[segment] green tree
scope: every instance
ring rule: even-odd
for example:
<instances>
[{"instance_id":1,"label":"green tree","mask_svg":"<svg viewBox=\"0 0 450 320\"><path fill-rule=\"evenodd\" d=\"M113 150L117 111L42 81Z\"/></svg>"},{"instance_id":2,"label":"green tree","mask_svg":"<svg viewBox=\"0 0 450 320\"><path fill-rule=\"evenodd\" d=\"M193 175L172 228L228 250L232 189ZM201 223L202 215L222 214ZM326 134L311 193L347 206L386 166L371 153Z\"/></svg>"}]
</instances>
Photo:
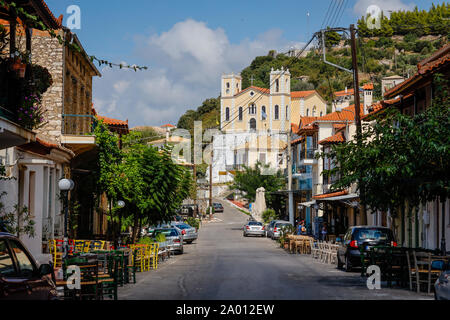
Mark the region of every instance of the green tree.
<instances>
[{"instance_id":1,"label":"green tree","mask_svg":"<svg viewBox=\"0 0 450 320\"><path fill-rule=\"evenodd\" d=\"M274 207L272 202L276 199L271 193L282 189L285 185L285 177L280 170L271 175L267 175L263 174L263 168L268 169L270 165L263 165L259 162L257 162L254 167L244 167L244 171L237 171L235 177L233 184L230 187L231 190L239 190L244 193L244 197L250 202L254 202L256 197L256 190L261 187L264 187L266 191L265 195L266 201L266 205L269 207Z\"/></svg>"},{"instance_id":2,"label":"green tree","mask_svg":"<svg viewBox=\"0 0 450 320\"><path fill-rule=\"evenodd\" d=\"M331 170L325 170L323 174L336 174L340 176L339 181L332 185L332 189L339 190L357 184L358 190L362 181L365 188L365 203L373 210L391 211L393 216L399 213L399 209L407 201L411 208L427 201L438 199L442 201L450 197L450 175L448 169L450 165L450 104L448 98L448 83L438 76L435 78L436 94L433 105L425 111L413 117L404 115L397 110L388 110L383 118L378 118L375 124L364 124L361 146L354 140L333 147L331 152L326 155L334 160L335 168Z\"/></svg>"}]
</instances>

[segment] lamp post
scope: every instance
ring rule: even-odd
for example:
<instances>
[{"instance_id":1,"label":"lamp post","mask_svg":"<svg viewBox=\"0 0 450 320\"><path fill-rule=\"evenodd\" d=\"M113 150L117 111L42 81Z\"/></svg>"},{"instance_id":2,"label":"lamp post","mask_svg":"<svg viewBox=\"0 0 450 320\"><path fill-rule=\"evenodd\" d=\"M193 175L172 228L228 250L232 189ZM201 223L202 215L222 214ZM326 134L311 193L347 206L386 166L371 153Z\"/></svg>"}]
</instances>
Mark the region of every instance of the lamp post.
<instances>
[{"instance_id":1,"label":"lamp post","mask_svg":"<svg viewBox=\"0 0 450 320\"><path fill-rule=\"evenodd\" d=\"M69 191L73 190L75 183L70 179L61 179L59 182L58 186L60 190L64 193L65 210L64 227L64 243L63 248L64 252L63 255L63 259L66 259L68 255L68 195Z\"/></svg>"},{"instance_id":2,"label":"lamp post","mask_svg":"<svg viewBox=\"0 0 450 320\"><path fill-rule=\"evenodd\" d=\"M121 226L122 228L121 219L121 213L120 211L119 218L119 235L118 244L120 248L121 245ZM121 209L125 207L125 202L123 200L119 200L117 204L117 206Z\"/></svg>"}]
</instances>

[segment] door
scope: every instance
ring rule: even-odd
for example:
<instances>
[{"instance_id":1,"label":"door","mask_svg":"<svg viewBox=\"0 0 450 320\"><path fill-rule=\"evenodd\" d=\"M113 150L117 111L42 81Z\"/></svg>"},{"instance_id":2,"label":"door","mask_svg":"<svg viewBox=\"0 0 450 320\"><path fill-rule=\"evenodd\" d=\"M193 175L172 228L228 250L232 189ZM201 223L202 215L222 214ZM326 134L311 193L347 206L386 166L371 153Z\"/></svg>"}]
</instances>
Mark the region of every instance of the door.
<instances>
[{"instance_id":1,"label":"door","mask_svg":"<svg viewBox=\"0 0 450 320\"><path fill-rule=\"evenodd\" d=\"M46 300L49 298L49 294L52 289L46 277L42 277L39 273L39 271L32 257L19 241L8 239L9 248L10 248L16 268L17 273L15 279L9 279L12 281L22 286L25 294L19 299L26 300Z\"/></svg>"}]
</instances>

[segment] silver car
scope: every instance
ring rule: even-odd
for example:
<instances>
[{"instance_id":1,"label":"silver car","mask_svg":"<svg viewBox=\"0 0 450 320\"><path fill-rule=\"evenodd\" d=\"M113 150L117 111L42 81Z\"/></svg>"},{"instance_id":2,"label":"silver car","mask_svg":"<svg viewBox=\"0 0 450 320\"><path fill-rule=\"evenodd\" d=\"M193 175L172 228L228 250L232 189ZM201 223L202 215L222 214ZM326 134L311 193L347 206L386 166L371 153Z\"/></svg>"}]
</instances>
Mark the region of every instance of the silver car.
<instances>
[{"instance_id":1,"label":"silver car","mask_svg":"<svg viewBox=\"0 0 450 320\"><path fill-rule=\"evenodd\" d=\"M176 227L171 227L169 228L159 228L155 229L153 233L153 237L154 237L159 233L161 233L165 235L166 240L174 242L173 243L169 249L182 255L184 251L183 246L183 240L184 242L183 236L181 230Z\"/></svg>"},{"instance_id":2,"label":"silver car","mask_svg":"<svg viewBox=\"0 0 450 320\"><path fill-rule=\"evenodd\" d=\"M434 286L435 286L435 299L438 300L450 300L450 286L449 282L450 278L450 270L448 270L443 272L437 280Z\"/></svg>"},{"instance_id":3,"label":"silver car","mask_svg":"<svg viewBox=\"0 0 450 320\"><path fill-rule=\"evenodd\" d=\"M267 225L266 230L266 236L270 238L272 238L273 234L273 231L276 223L285 221L283 220L273 220Z\"/></svg>"},{"instance_id":4,"label":"silver car","mask_svg":"<svg viewBox=\"0 0 450 320\"><path fill-rule=\"evenodd\" d=\"M171 225L181 230L184 240L186 243L191 244L195 239L196 241L198 237L198 233L196 229L196 228L193 227L185 223L181 222L172 222Z\"/></svg>"},{"instance_id":5,"label":"silver car","mask_svg":"<svg viewBox=\"0 0 450 320\"><path fill-rule=\"evenodd\" d=\"M243 236L246 237L250 235L262 236L263 238L265 235L265 229L264 225L260 222L252 221L250 221L244 226L243 231Z\"/></svg>"},{"instance_id":6,"label":"silver car","mask_svg":"<svg viewBox=\"0 0 450 320\"><path fill-rule=\"evenodd\" d=\"M271 237L273 240L279 238L281 234L281 228L286 226L289 225L293 226L292 225L289 221L277 221L274 225L273 229L271 233Z\"/></svg>"}]
</instances>

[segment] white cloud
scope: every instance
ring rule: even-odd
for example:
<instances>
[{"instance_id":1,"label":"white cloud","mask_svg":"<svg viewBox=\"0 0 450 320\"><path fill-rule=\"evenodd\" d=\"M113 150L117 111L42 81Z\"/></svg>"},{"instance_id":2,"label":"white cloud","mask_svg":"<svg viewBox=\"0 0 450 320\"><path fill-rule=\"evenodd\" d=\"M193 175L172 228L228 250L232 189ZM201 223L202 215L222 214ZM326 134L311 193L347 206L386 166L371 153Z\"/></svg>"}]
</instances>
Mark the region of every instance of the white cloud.
<instances>
[{"instance_id":1,"label":"white cloud","mask_svg":"<svg viewBox=\"0 0 450 320\"><path fill-rule=\"evenodd\" d=\"M290 47L299 47L300 44L284 39L281 30L270 30L260 35L255 39L245 39L238 43L231 43L222 28L211 29L203 22L188 19L174 25L170 30L157 34L153 34L146 37L142 35L136 36L135 59L150 67L149 70L136 72L128 70L107 69L102 70L103 77L96 80L94 90L95 94L94 101L96 109L100 114L121 119L129 119L131 126L144 125L160 125L166 123L176 123L181 115L188 109L197 108L206 98L217 97L220 93L220 77L222 73L239 72L251 62L254 57L267 54L269 50L285 51Z\"/></svg>"},{"instance_id":2,"label":"white cloud","mask_svg":"<svg viewBox=\"0 0 450 320\"><path fill-rule=\"evenodd\" d=\"M388 15L388 11L409 10L414 9L415 5L413 2L405 3L401 0L358 0L354 6L353 11L359 16L366 16L367 8L372 5L376 5Z\"/></svg>"}]
</instances>

